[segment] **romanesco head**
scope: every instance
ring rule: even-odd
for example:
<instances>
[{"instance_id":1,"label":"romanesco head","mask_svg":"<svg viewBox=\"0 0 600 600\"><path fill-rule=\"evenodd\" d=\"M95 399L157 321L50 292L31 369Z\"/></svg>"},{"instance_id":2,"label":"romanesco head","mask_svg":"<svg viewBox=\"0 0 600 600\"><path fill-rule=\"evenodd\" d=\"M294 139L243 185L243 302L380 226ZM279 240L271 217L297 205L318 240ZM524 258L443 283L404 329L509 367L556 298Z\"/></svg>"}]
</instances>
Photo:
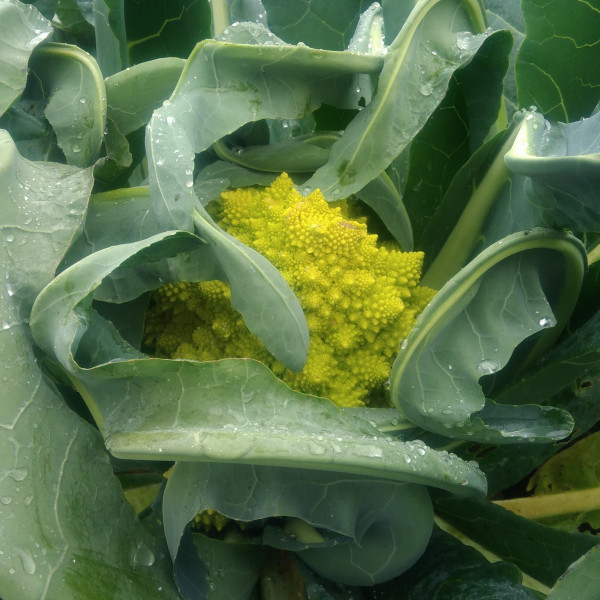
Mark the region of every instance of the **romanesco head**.
<instances>
[{"instance_id":1,"label":"romanesco head","mask_svg":"<svg viewBox=\"0 0 600 600\"><path fill-rule=\"evenodd\" d=\"M381 397L399 344L411 329L417 316L433 295L433 290L418 286L423 257L421 252L403 252L398 248L378 243L377 236L369 234L365 222L348 218L345 203L329 204L318 189L303 198L287 175L283 174L268 188L244 188L224 192L215 210L215 217L222 228L262 254L279 270L298 298L306 316L310 334L310 342L307 363L300 373L291 372L272 357L258 338L249 332L239 314L231 308L229 287L220 281L169 284L156 292L154 305L148 315L146 329L148 340L159 356L207 361L227 357L249 357L262 361L294 389L328 398L340 406L367 405L372 397Z\"/></svg>"}]
</instances>

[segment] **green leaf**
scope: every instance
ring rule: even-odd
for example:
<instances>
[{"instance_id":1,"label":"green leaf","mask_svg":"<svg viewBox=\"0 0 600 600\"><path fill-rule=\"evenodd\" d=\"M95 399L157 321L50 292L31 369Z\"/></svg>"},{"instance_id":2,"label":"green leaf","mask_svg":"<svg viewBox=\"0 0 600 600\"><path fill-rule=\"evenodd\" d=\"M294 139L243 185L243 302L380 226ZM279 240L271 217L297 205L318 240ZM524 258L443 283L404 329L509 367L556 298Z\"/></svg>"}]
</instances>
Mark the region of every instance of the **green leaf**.
<instances>
[{"instance_id":1,"label":"green leaf","mask_svg":"<svg viewBox=\"0 0 600 600\"><path fill-rule=\"evenodd\" d=\"M104 148L106 155L98 160L95 166L94 173L94 177L99 184L107 185L119 179L131 165L133 161L133 157L129 149L129 144L127 139L119 130L111 118L107 119L104 131Z\"/></svg>"},{"instance_id":2,"label":"green leaf","mask_svg":"<svg viewBox=\"0 0 600 600\"><path fill-rule=\"evenodd\" d=\"M94 21L93 8L93 0L58 0L56 10L56 15L59 19L61 28L63 27L71 33L78 35L94 36L94 30L93 25Z\"/></svg>"},{"instance_id":3,"label":"green leaf","mask_svg":"<svg viewBox=\"0 0 600 600\"><path fill-rule=\"evenodd\" d=\"M309 341L308 327L300 303L283 277L267 259L253 249L246 246L217 226L203 209L204 215L196 211L194 222L199 235L209 244L214 257L231 289L231 306L242 315L249 330L259 337L274 357L293 371L300 371L306 363Z\"/></svg>"},{"instance_id":4,"label":"green leaf","mask_svg":"<svg viewBox=\"0 0 600 600\"><path fill-rule=\"evenodd\" d=\"M425 253L428 264L422 279L423 284L438 289L460 270L474 254L478 245L485 247L507 235L536 224L536 220L524 208L520 192L524 179L518 187L512 185L511 176L503 158L513 145L521 119L520 113L507 130L496 135L475 152L454 177L442 201L423 232L419 245ZM512 211L494 211L494 207L503 204L500 200L508 193L510 204L514 187L517 199L514 203L518 212L518 226L513 222ZM490 222L493 230L482 243L484 226ZM490 218L492 212L500 216L500 223Z\"/></svg>"},{"instance_id":5,"label":"green leaf","mask_svg":"<svg viewBox=\"0 0 600 600\"><path fill-rule=\"evenodd\" d=\"M145 62L114 74L105 79L108 116L115 122L122 133L126 135L146 125L150 119L152 112L162 104L172 93L184 67L185 61L181 59L169 57Z\"/></svg>"},{"instance_id":6,"label":"green leaf","mask_svg":"<svg viewBox=\"0 0 600 600\"><path fill-rule=\"evenodd\" d=\"M86 214L82 232L71 246L61 264L61 270L94 252L118 243L136 242L152 236L159 232L159 227L156 219L153 214L148 187L136 187L119 189L108 192L91 195L89 203L89 209Z\"/></svg>"},{"instance_id":7,"label":"green leaf","mask_svg":"<svg viewBox=\"0 0 600 600\"><path fill-rule=\"evenodd\" d=\"M340 137L337 133L320 131L295 137L290 140L261 145L242 147L230 146L223 142L217 142L214 147L215 152L223 159L250 169L276 173L302 173L314 171L327 162L331 145Z\"/></svg>"},{"instance_id":8,"label":"green leaf","mask_svg":"<svg viewBox=\"0 0 600 600\"><path fill-rule=\"evenodd\" d=\"M204 207L210 202L217 199L224 190L228 188L233 188L246 187L254 185L267 186L271 184L279 174L251 171L238 165L223 161L217 160L204 168L200 171L194 183L194 192Z\"/></svg>"},{"instance_id":9,"label":"green leaf","mask_svg":"<svg viewBox=\"0 0 600 600\"><path fill-rule=\"evenodd\" d=\"M471 62L457 70L450 81L448 92L422 129L415 137L410 146L410 162L407 182L403 192L403 200L409 212L417 240L439 205L457 171L482 144L501 113L502 83L508 64L508 56L512 42L510 33L503 31L489 35Z\"/></svg>"},{"instance_id":10,"label":"green leaf","mask_svg":"<svg viewBox=\"0 0 600 600\"><path fill-rule=\"evenodd\" d=\"M491 553L518 566L521 570L551 588L570 564L596 544L595 538L588 535L568 533L551 528L517 515L491 502L481 500L465 499L459 503L451 499L441 499L435 502L436 513L462 533Z\"/></svg>"},{"instance_id":11,"label":"green leaf","mask_svg":"<svg viewBox=\"0 0 600 600\"><path fill-rule=\"evenodd\" d=\"M567 436L573 425L570 417L564 410L530 404L517 406L495 403L485 396L478 382L481 377L498 372L508 361L516 346L527 337L556 325L564 327L576 301L586 262L585 252L577 239L561 232L539 229L509 236L485 250L438 292L422 314L401 348L392 370L391 385L392 402L413 422L426 429L442 435L485 442L510 443L526 440L555 440ZM535 344L528 352L537 352L560 332L556 329L537 337ZM557 297L546 279L552 273L552 278L563 278Z\"/></svg>"},{"instance_id":12,"label":"green leaf","mask_svg":"<svg viewBox=\"0 0 600 600\"><path fill-rule=\"evenodd\" d=\"M413 233L409 217L401 197L391 180L383 171L381 174L356 193L357 197L374 210L398 243L403 251L413 251Z\"/></svg>"},{"instance_id":13,"label":"green leaf","mask_svg":"<svg viewBox=\"0 0 600 600\"><path fill-rule=\"evenodd\" d=\"M356 73L377 73L381 67L381 59L373 56L315 50L307 47L286 45L267 30L255 24L246 23L228 27L221 40L206 40L198 44L188 60L178 84L171 98L153 114L147 133L146 146L149 168L151 193L161 220L166 226L187 230L192 228L192 211L195 201L191 181L194 154L204 151L221 138L249 122L267 118L300 118L308 115L322 102L336 103L336 98L345 97L347 87Z\"/></svg>"},{"instance_id":14,"label":"green leaf","mask_svg":"<svg viewBox=\"0 0 600 600\"><path fill-rule=\"evenodd\" d=\"M591 114L600 97L600 46L599 42L600 14L596 3L584 2L573 3L566 0L553 0L541 2L537 0L523 0L522 7L526 28L526 35L519 52L515 69L520 106L536 106L551 119L564 122L573 122Z\"/></svg>"},{"instance_id":15,"label":"green leaf","mask_svg":"<svg viewBox=\"0 0 600 600\"><path fill-rule=\"evenodd\" d=\"M487 476L490 494L494 494L521 481L546 460L565 446L569 440L534 446L514 445L505 446L472 444L451 444L452 450L466 460L476 460ZM529 376L523 375L523 391L530 390L530 395L520 393L519 386L507 387L505 398L499 397L499 401L532 402L559 407L571 414L576 423L570 440L579 438L600 420L600 366L590 366L577 376L561 392L550 391L544 386L540 386L540 393L531 393L535 386L529 386ZM569 357L566 353L557 370L569 371ZM437 444L425 437L426 441L436 448L445 444ZM537 371L533 367L530 377L535 378ZM578 360L576 352L573 356L575 364ZM558 376L558 386L563 385Z\"/></svg>"},{"instance_id":16,"label":"green leaf","mask_svg":"<svg viewBox=\"0 0 600 600\"><path fill-rule=\"evenodd\" d=\"M254 543L247 543L244 538L225 541L194 533L193 540L195 548L206 569L208 587L211 591L211 597L217 600L245 599L250 597L253 588L264 566L266 555L266 549Z\"/></svg>"},{"instance_id":17,"label":"green leaf","mask_svg":"<svg viewBox=\"0 0 600 600\"><path fill-rule=\"evenodd\" d=\"M68 164L83 167L88 166L96 160L102 143L106 114L106 96L102 75L94 58L76 46L52 43L42 47L33 54L30 67L41 81L48 95L48 101L44 112L56 134L58 142L66 157Z\"/></svg>"},{"instance_id":18,"label":"green leaf","mask_svg":"<svg viewBox=\"0 0 600 600\"><path fill-rule=\"evenodd\" d=\"M484 31L484 15L478 3L461 2L456 0L421 0L416 5L394 42L389 46L383 70L379 79L377 93L369 104L357 115L331 150L329 162L306 183L313 188L319 188L328 199L344 198L362 188L392 162L420 130L445 95L453 72L471 60L487 37L487 33L475 35L471 32Z\"/></svg>"},{"instance_id":19,"label":"green leaf","mask_svg":"<svg viewBox=\"0 0 600 600\"><path fill-rule=\"evenodd\" d=\"M298 557L323 577L351 585L369 585L389 579L415 563L427 544L433 523L430 500L426 488L405 483L309 470L246 465L179 462L169 475L163 502L164 523L170 551L177 569L178 555L181 537L189 522L200 510L213 509L233 519L244 521L254 521L272 516L287 517L282 532L273 536L268 526L263 533L263 543L284 548L295 545ZM395 510L380 510L392 505Z\"/></svg>"},{"instance_id":20,"label":"green leaf","mask_svg":"<svg viewBox=\"0 0 600 600\"><path fill-rule=\"evenodd\" d=\"M137 0L137 2L125 2L125 19L127 26L127 48L130 64L142 63L163 57L187 58L192 51L196 43L211 36L211 9L209 0Z\"/></svg>"},{"instance_id":21,"label":"green leaf","mask_svg":"<svg viewBox=\"0 0 600 600\"><path fill-rule=\"evenodd\" d=\"M96 57L104 78L112 75L129 66L129 61L127 49L127 37L125 25L124 0L94 0L94 20L96 44Z\"/></svg>"},{"instance_id":22,"label":"green leaf","mask_svg":"<svg viewBox=\"0 0 600 600\"><path fill-rule=\"evenodd\" d=\"M503 600L533 600L539 597L521 585L521 574L515 566L509 563L501 562L491 564L477 551L463 544L448 534L435 527L431 542L425 554L413 568L399 578L365 591L365 600L421 600L425 598L434 598L438 600Z\"/></svg>"},{"instance_id":23,"label":"green leaf","mask_svg":"<svg viewBox=\"0 0 600 600\"><path fill-rule=\"evenodd\" d=\"M433 260L422 279L422 284L439 288L468 261L475 251L482 249L510 234L534 227L570 228L576 231L594 231L600 228L598 208L598 142L596 132L600 114L577 123L565 125L548 123L538 112L523 112L516 115L510 128L487 143L466 163L453 180L443 201L423 234L422 247Z\"/></svg>"},{"instance_id":24,"label":"green leaf","mask_svg":"<svg viewBox=\"0 0 600 600\"><path fill-rule=\"evenodd\" d=\"M125 500L97 432L70 410L40 370L28 325L29 313L36 294L50 280L61 257L81 222L92 185L91 171L65 165L33 163L20 158L7 132L0 132L0 189L6 190L1 223L0 264L5 277L0 285L0 350L3 360L0 369L3 397L0 413L0 454L4 473L0 481L0 519L2 523L2 553L0 557L0 587L4 600L59 597L68 600L84 597L93 600L109 597L122 600L141 596L149 598L176 598L163 543L149 536ZM116 528L110 537L105 532L116 524Z\"/></svg>"},{"instance_id":25,"label":"green leaf","mask_svg":"<svg viewBox=\"0 0 600 600\"><path fill-rule=\"evenodd\" d=\"M319 465L323 469L371 475L385 471L386 477L432 484L460 493L481 492L484 484L473 467L446 454L438 454L417 443L397 443L381 437L380 430L359 413L344 412L329 401L292 391L261 363L247 359L229 359L204 363L192 361L153 359L130 360L130 354L122 355L118 345L113 348L113 357L101 359L98 365L86 362L84 370L76 362L97 348L98 325L94 336L87 333L91 320L91 293L103 301L121 302L138 297L143 286L160 285L157 277L152 285L148 279L152 270L161 273L163 282L168 280L168 270L160 270L161 261L175 253L199 247L200 241L191 234L167 232L139 242L110 247L93 254L59 274L39 295L31 315L31 328L38 343L80 381L81 390L112 452L118 456L130 458L160 454L162 459L192 457L203 460L235 460L239 462L299 466ZM139 385L131 389L128 382L134 372ZM160 405L147 405L149 397L160 398ZM290 451L290 439L295 437L294 450ZM130 397L126 404L117 400L124 396ZM106 333L113 335L115 331L105 328ZM270 424L266 431L262 423Z\"/></svg>"},{"instance_id":26,"label":"green leaf","mask_svg":"<svg viewBox=\"0 0 600 600\"><path fill-rule=\"evenodd\" d=\"M515 70L515 65L520 47L525 37L525 25L521 8L521 0L485 0L487 11L488 22L493 29L505 29L511 32L514 41L512 50L510 56L509 68L504 81L504 88L503 92L509 118L518 109L519 105L517 98L517 88Z\"/></svg>"},{"instance_id":27,"label":"green leaf","mask_svg":"<svg viewBox=\"0 0 600 600\"><path fill-rule=\"evenodd\" d=\"M3 67L0 73L0 116L5 112L24 90L27 78L27 67L30 56L35 47L47 38L51 31L51 25L39 12L36 8L22 3L17 0L3 0L0 4L0 63Z\"/></svg>"},{"instance_id":28,"label":"green leaf","mask_svg":"<svg viewBox=\"0 0 600 600\"><path fill-rule=\"evenodd\" d=\"M537 113L532 113L526 117L511 149L505 156L507 166L514 173L531 178L524 190L528 202L540 210L543 223L550 226L566 228L581 232L600 232L600 211L598 207L600 200L600 141L597 134L600 123L600 113L570 124L550 123Z\"/></svg>"},{"instance_id":29,"label":"green leaf","mask_svg":"<svg viewBox=\"0 0 600 600\"><path fill-rule=\"evenodd\" d=\"M360 14L371 4L371 0L302 0L298 1L262 0L262 4L266 10L268 26L274 33L290 44L297 44L301 42L311 47L329 50L342 50L346 49L355 30Z\"/></svg>"},{"instance_id":30,"label":"green leaf","mask_svg":"<svg viewBox=\"0 0 600 600\"><path fill-rule=\"evenodd\" d=\"M64 160L64 155L57 144L55 134L43 113L46 102L40 86L34 85L32 79L29 79L26 89L19 99L13 103L0 119L0 128L9 131L21 155L29 160L42 161L42 160L59 162Z\"/></svg>"},{"instance_id":31,"label":"green leaf","mask_svg":"<svg viewBox=\"0 0 600 600\"><path fill-rule=\"evenodd\" d=\"M596 546L580 559L573 564L549 594L547 600L569 600L576 597L579 600L595 600L598 594L600 557L600 546Z\"/></svg>"}]
</instances>

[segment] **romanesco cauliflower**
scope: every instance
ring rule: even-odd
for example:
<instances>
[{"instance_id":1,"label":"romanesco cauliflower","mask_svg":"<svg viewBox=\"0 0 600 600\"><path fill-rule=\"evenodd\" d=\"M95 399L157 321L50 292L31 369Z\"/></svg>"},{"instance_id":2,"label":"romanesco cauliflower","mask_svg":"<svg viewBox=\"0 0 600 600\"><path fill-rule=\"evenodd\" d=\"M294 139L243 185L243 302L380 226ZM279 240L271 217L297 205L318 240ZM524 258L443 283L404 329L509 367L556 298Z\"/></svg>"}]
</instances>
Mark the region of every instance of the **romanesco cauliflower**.
<instances>
[{"instance_id":1,"label":"romanesco cauliflower","mask_svg":"<svg viewBox=\"0 0 600 600\"><path fill-rule=\"evenodd\" d=\"M158 356L206 361L227 357L250 357L263 362L295 390L328 398L340 406L363 406L376 396L380 398L399 344L412 328L416 317L433 295L433 290L418 286L423 256L421 252L403 252L397 247L378 243L377 236L369 234L364 219L353 220L348 217L346 203L329 204L318 190L305 197L296 191L290 178L283 173L270 187L237 189L224 192L216 208L215 218L222 228L262 254L277 267L297 296L305 313L310 333L310 344L306 366L298 374L289 370L271 356L257 337L248 331L240 314L231 308L229 286L219 281L170 284L158 290L146 324L147 340Z\"/></svg>"}]
</instances>

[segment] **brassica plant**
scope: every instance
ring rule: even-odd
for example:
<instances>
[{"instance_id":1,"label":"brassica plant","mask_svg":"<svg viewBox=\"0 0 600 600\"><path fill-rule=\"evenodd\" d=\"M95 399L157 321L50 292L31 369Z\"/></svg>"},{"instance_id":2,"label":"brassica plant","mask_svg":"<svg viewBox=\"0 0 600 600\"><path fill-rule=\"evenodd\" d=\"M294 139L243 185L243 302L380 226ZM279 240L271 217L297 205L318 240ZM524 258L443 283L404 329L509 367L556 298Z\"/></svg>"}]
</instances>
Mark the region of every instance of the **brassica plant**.
<instances>
[{"instance_id":1,"label":"brassica plant","mask_svg":"<svg viewBox=\"0 0 600 600\"><path fill-rule=\"evenodd\" d=\"M600 374L600 2L569 0L302 0L0 0L0 600L139 599L255 600L592 599L600 596L600 480L597 472ZM301 208L316 199L318 218L309 224L329 245L306 243L308 233L283 233L263 212L218 218L226 197L243 203L250 193L272 205L293 197ZM257 355L226 354L206 354L201 333L187 355L180 344L192 336L180 311L155 307L177 301L225 340L246 326ZM407 331L393 325L388 364L377 358L383 344L374 329L393 309ZM152 342L158 314L177 321L157 349ZM337 384L351 384L350 371L377 388L351 397ZM341 361L335 343L322 344L329 324L343 347L361 352ZM215 281L228 311L214 312L198 290L215 297ZM242 236L254 218L258 235L250 241ZM301 251L315 261L291 259Z\"/></svg>"}]
</instances>

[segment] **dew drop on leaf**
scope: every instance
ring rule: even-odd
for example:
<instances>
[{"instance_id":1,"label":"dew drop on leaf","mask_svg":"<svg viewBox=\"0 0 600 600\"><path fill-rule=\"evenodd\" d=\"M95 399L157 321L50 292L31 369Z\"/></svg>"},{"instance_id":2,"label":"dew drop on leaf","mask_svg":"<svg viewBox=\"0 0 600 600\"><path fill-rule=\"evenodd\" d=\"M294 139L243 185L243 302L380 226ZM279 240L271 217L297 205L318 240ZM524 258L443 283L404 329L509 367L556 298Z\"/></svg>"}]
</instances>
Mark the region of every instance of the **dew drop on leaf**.
<instances>
[{"instance_id":1,"label":"dew drop on leaf","mask_svg":"<svg viewBox=\"0 0 600 600\"><path fill-rule=\"evenodd\" d=\"M21 549L17 549L20 559L22 567L26 574L32 575L35 573L36 567L35 561L33 559L30 554L25 551Z\"/></svg>"},{"instance_id":2,"label":"dew drop on leaf","mask_svg":"<svg viewBox=\"0 0 600 600\"><path fill-rule=\"evenodd\" d=\"M143 566L150 566L154 565L155 557L153 553L147 546L140 542L135 552L133 560L135 564Z\"/></svg>"},{"instance_id":3,"label":"dew drop on leaf","mask_svg":"<svg viewBox=\"0 0 600 600\"><path fill-rule=\"evenodd\" d=\"M423 82L419 87L419 93L424 96L428 96L432 94L433 90L432 86L427 82Z\"/></svg>"},{"instance_id":4,"label":"dew drop on leaf","mask_svg":"<svg viewBox=\"0 0 600 600\"><path fill-rule=\"evenodd\" d=\"M8 474L13 480L18 481L22 481L26 478L28 473L27 469L23 468L16 468L9 471Z\"/></svg>"},{"instance_id":5,"label":"dew drop on leaf","mask_svg":"<svg viewBox=\"0 0 600 600\"><path fill-rule=\"evenodd\" d=\"M497 361L486 359L484 359L478 363L478 373L481 375L488 375L494 373L499 370L500 366Z\"/></svg>"}]
</instances>

